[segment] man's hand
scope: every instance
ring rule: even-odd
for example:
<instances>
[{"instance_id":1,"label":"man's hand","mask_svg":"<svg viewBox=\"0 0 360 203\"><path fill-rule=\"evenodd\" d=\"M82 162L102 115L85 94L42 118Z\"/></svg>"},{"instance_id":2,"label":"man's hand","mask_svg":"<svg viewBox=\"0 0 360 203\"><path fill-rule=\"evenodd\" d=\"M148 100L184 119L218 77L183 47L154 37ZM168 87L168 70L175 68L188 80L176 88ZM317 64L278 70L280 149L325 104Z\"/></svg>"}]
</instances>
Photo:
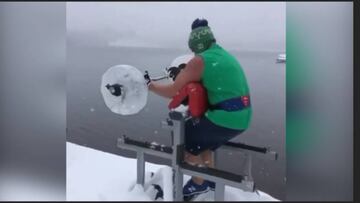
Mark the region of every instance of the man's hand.
<instances>
[{"instance_id":1,"label":"man's hand","mask_svg":"<svg viewBox=\"0 0 360 203\"><path fill-rule=\"evenodd\" d=\"M149 87L151 83L152 82L150 77L148 71L145 71L144 78L147 85Z\"/></svg>"}]
</instances>

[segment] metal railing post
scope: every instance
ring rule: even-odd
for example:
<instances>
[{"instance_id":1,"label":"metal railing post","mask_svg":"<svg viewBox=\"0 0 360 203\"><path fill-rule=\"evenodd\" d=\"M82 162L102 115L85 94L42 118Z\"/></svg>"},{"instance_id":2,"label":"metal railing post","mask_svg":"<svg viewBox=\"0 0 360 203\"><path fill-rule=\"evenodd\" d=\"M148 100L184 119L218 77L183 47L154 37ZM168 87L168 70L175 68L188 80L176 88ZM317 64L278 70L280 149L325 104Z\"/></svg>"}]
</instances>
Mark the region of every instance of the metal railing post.
<instances>
[{"instance_id":1,"label":"metal railing post","mask_svg":"<svg viewBox=\"0 0 360 203\"><path fill-rule=\"evenodd\" d=\"M182 191L183 185L183 174L180 169L180 167L177 162L179 157L182 157L181 150L177 150L184 142L184 119L183 117L178 120L174 120L173 137L173 149L172 166L174 170L174 200L177 201L183 201L183 195Z\"/></svg>"},{"instance_id":2,"label":"metal railing post","mask_svg":"<svg viewBox=\"0 0 360 203\"><path fill-rule=\"evenodd\" d=\"M225 188L225 184L220 182L218 182L216 183L215 192L215 201L224 201L225 199L224 200Z\"/></svg>"},{"instance_id":3,"label":"metal railing post","mask_svg":"<svg viewBox=\"0 0 360 203\"><path fill-rule=\"evenodd\" d=\"M136 155L137 157L137 184L142 184L140 185L144 186L145 167L144 152L140 151L138 151Z\"/></svg>"}]
</instances>

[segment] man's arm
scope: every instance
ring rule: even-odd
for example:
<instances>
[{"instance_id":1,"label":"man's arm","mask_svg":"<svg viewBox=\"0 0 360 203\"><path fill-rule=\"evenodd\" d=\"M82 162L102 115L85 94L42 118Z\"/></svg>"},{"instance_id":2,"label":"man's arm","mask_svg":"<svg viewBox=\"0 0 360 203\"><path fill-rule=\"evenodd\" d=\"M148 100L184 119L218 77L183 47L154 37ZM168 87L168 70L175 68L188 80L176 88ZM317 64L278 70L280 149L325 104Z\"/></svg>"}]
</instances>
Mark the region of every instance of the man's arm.
<instances>
[{"instance_id":1,"label":"man's arm","mask_svg":"<svg viewBox=\"0 0 360 203\"><path fill-rule=\"evenodd\" d=\"M149 90L150 90L159 95L167 98L171 98L175 96L178 91L183 87L190 82L197 82L201 80L201 78L204 67L203 61L201 57L197 56L196 56L188 62L185 68L181 71L180 72L173 84L169 84L165 85L153 83L152 81L149 85Z\"/></svg>"}]
</instances>

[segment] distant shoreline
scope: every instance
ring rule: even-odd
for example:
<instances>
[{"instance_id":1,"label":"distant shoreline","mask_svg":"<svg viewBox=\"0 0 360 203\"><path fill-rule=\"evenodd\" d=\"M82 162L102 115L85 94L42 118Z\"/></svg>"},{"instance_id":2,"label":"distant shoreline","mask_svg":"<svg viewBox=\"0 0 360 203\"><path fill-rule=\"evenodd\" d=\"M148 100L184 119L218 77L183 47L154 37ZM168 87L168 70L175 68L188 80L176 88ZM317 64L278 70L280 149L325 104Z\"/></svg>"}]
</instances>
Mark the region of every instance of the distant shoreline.
<instances>
[{"instance_id":1,"label":"distant shoreline","mask_svg":"<svg viewBox=\"0 0 360 203\"><path fill-rule=\"evenodd\" d=\"M146 50L163 50L177 52L190 53L190 50L186 49L179 48L159 47L149 47L143 46L145 47L139 46L103 46L95 45L81 44L71 43L67 43L67 46L74 47L80 47L84 48L85 47L90 48L107 49L122 50L127 49L134 50L138 50L140 49L145 51ZM230 52L238 52L257 53L284 53L287 51L281 50L250 50L232 49L226 49ZM227 48L225 47L224 47L225 49Z\"/></svg>"}]
</instances>

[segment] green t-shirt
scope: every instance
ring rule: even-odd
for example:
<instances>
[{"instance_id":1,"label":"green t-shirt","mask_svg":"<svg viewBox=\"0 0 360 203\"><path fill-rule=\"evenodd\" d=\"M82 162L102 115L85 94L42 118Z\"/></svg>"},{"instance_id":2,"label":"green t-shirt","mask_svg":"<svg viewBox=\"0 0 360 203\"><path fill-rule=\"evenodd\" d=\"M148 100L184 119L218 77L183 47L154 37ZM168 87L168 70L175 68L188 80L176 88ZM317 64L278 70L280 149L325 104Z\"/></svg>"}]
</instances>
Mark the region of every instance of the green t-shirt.
<instances>
[{"instance_id":1,"label":"green t-shirt","mask_svg":"<svg viewBox=\"0 0 360 203\"><path fill-rule=\"evenodd\" d=\"M240 64L235 57L234 57L217 44L215 43L208 49L198 55L204 60L204 70L202 76L202 82L207 91L209 103L212 105L228 99L246 95L249 95L249 90L245 75ZM251 106L239 111L230 112L222 110L208 110L205 114L206 117L214 123L220 126L233 129L247 129L249 126L252 114Z\"/></svg>"}]
</instances>

